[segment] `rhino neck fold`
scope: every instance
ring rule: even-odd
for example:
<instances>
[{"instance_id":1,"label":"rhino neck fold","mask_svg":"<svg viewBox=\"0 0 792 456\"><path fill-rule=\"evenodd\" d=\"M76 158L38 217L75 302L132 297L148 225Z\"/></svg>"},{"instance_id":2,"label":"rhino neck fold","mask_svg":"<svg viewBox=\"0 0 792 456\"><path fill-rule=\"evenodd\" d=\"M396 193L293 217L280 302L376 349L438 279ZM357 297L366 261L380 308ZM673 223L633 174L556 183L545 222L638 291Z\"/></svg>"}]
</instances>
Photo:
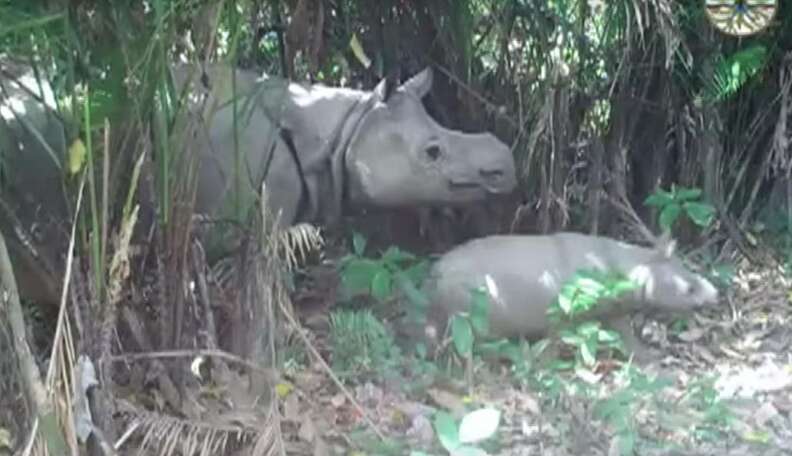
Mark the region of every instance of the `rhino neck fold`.
<instances>
[{"instance_id":1,"label":"rhino neck fold","mask_svg":"<svg viewBox=\"0 0 792 456\"><path fill-rule=\"evenodd\" d=\"M329 136L321 138L319 149L312 151L301 149L298 142L293 139L294 131L286 126L281 127L281 134L297 167L302 191L296 218L300 220L320 220L331 225L339 222L345 203L349 200L347 154L351 144L357 136L363 121L376 103L377 97L369 96L356 98L337 121ZM294 106L296 112L288 114L291 116L306 117L314 114L311 109L304 109Z\"/></svg>"}]
</instances>

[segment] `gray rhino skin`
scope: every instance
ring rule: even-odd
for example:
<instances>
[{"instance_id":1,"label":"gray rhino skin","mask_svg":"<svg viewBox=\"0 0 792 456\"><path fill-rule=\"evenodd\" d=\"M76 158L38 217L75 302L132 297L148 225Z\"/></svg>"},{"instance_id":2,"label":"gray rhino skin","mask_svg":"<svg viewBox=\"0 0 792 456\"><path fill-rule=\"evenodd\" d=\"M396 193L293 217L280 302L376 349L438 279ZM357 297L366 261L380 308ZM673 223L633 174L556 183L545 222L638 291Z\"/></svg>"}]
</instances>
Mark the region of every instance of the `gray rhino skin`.
<instances>
[{"instance_id":1,"label":"gray rhino skin","mask_svg":"<svg viewBox=\"0 0 792 456\"><path fill-rule=\"evenodd\" d=\"M243 153L244 190L249 195L255 195L264 176L272 209L280 211L285 226L298 221L336 222L345 209L443 206L464 204L484 200L488 195L512 192L516 185L515 165L510 149L489 133L467 134L447 129L436 123L427 113L421 101L432 86L432 72L428 67L386 95L386 80L381 81L372 92L318 85L309 86L261 77L252 72L236 71L236 81L239 139L238 147ZM209 96L202 114L210 126L198 147L203 157L196 206L197 211L213 214L228 210L234 182L234 156L231 72L229 67L213 66L206 69L210 90L202 85L199 78L191 78L192 90ZM193 67L181 66L173 71L177 86L184 86ZM290 132L292 146L280 133L281 129ZM244 204L254 202L248 197Z\"/></svg>"},{"instance_id":2,"label":"gray rhino skin","mask_svg":"<svg viewBox=\"0 0 792 456\"><path fill-rule=\"evenodd\" d=\"M385 79L372 91L302 85L241 70L236 71L238 150L240 154L241 195L242 211L253 207L264 179L271 208L280 212L283 227L303 220L333 225L344 211L370 207L380 208L460 205L485 199L488 195L511 192L516 186L515 164L510 149L489 133L465 134L440 127L427 113L420 100L430 89L433 75L428 68L388 93ZM48 102L45 106L11 80L0 77L0 147L7 170L4 199L20 203L12 211L26 228L35 224L45 227L36 246L44 258L32 258L21 245L4 214L0 214L22 295L36 300L59 300L60 266L54 265L68 235L68 220L62 184L67 149L63 126L55 114L50 88L43 82ZM234 125L230 67L217 65L206 68L204 78L193 66L177 65L172 68L176 89L190 88L190 111L200 119L194 142L184 147L200 156L195 211L217 217L230 215L235 171ZM29 91L39 94L39 87L29 69L16 72Z\"/></svg>"},{"instance_id":3,"label":"gray rhino skin","mask_svg":"<svg viewBox=\"0 0 792 456\"><path fill-rule=\"evenodd\" d=\"M608 238L569 232L546 235L496 235L472 240L449 251L432 265L423 290L429 300L428 318L431 324L427 342L434 343L452 314L470 310L471 297L470 290L483 286L490 298L489 335L497 337L524 336L532 340L546 336L550 327L547 311L565 283L580 269L622 272L639 284L638 288L624 294L602 307L608 310L597 317L617 319L634 310L659 311L666 313L687 313L697 308L715 305L718 300L718 291L708 280L688 270L674 254L675 242L664 240L664 244L654 249L633 245ZM625 341L634 342L628 333Z\"/></svg>"}]
</instances>

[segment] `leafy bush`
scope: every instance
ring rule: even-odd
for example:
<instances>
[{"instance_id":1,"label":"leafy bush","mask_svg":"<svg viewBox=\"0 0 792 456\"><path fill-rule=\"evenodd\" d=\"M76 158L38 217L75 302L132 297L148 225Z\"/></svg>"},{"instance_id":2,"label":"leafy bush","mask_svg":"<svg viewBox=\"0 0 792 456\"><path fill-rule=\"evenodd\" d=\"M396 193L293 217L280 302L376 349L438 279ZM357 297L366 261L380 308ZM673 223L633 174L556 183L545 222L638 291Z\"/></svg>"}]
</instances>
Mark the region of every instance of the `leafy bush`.
<instances>
[{"instance_id":1,"label":"leafy bush","mask_svg":"<svg viewBox=\"0 0 792 456\"><path fill-rule=\"evenodd\" d=\"M377 258L369 258L364 256L366 244L365 238L358 233L353 233L353 253L345 256L341 260L341 278L343 290L348 297L359 294L369 294L381 302L386 301L393 297L394 287L403 292L410 302L422 308L426 308L426 298L418 291L418 286L428 270L428 261L420 259L416 255L402 250L395 246L391 246Z\"/></svg>"},{"instance_id":2,"label":"leafy bush","mask_svg":"<svg viewBox=\"0 0 792 456\"><path fill-rule=\"evenodd\" d=\"M399 348L395 344L392 336L384 325L374 316L370 310L352 310L341 309L332 312L330 316L330 332L333 350L332 366L337 375L342 379L361 378L381 369L391 370L401 362L401 354Z\"/></svg>"},{"instance_id":3,"label":"leafy bush","mask_svg":"<svg viewBox=\"0 0 792 456\"><path fill-rule=\"evenodd\" d=\"M663 230L670 232L673 225L683 213L687 215L694 224L703 227L709 226L715 218L715 209L712 205L698 201L702 193L701 189L695 188L678 187L672 185L670 192L659 189L645 200L645 204L660 209L659 224Z\"/></svg>"},{"instance_id":4,"label":"leafy bush","mask_svg":"<svg viewBox=\"0 0 792 456\"><path fill-rule=\"evenodd\" d=\"M611 330L603 329L600 321L580 320L601 305L603 299L613 299L636 288L636 284L621 273L592 270L579 270L573 277L564 284L559 294L548 310L549 321L561 327L559 334L562 343L574 347L576 362L589 366L595 363L597 353L604 348L624 351L619 334Z\"/></svg>"}]
</instances>

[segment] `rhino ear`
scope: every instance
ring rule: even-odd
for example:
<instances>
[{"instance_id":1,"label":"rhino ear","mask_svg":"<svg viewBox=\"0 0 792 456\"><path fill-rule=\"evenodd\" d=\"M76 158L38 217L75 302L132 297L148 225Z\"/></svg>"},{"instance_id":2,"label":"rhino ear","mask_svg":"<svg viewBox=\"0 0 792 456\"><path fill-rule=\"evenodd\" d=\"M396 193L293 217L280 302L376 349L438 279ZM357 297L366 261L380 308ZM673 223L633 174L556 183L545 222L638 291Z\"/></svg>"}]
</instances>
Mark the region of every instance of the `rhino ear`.
<instances>
[{"instance_id":1,"label":"rhino ear","mask_svg":"<svg viewBox=\"0 0 792 456\"><path fill-rule=\"evenodd\" d=\"M426 67L426 68L403 83L402 88L406 91L411 92L419 98L423 98L429 91L433 82L433 73L431 67Z\"/></svg>"},{"instance_id":2,"label":"rhino ear","mask_svg":"<svg viewBox=\"0 0 792 456\"><path fill-rule=\"evenodd\" d=\"M675 253L677 244L676 240L672 239L669 231L665 231L658 240L657 247L656 247L661 257L667 259L672 257Z\"/></svg>"}]
</instances>

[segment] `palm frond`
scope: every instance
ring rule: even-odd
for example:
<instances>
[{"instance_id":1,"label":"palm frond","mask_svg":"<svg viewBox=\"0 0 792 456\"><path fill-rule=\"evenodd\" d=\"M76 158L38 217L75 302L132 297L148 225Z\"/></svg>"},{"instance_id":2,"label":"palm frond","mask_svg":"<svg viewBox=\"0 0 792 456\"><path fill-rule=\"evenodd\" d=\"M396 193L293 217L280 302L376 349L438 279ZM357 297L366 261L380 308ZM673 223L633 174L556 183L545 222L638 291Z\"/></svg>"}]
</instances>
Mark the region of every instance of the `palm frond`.
<instances>
[{"instance_id":1,"label":"palm frond","mask_svg":"<svg viewBox=\"0 0 792 456\"><path fill-rule=\"evenodd\" d=\"M724 57L719 55L716 59L715 66L711 80L705 81L705 96L711 101L721 102L726 100L734 95L754 77L764 69L768 58L767 48L762 44L758 44L739 50L728 56Z\"/></svg>"}]
</instances>

